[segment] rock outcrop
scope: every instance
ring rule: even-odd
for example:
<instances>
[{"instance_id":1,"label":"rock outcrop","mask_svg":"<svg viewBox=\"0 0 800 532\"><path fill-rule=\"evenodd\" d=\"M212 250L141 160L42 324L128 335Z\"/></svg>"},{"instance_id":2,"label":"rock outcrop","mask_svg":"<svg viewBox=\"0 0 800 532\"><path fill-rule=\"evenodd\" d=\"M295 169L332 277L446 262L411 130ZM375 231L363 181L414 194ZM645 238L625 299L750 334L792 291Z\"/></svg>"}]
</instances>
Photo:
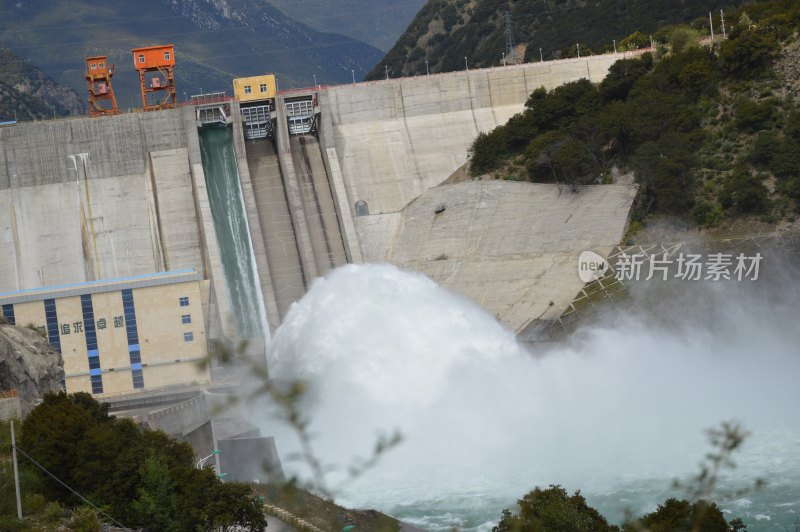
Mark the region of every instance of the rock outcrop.
<instances>
[{"instance_id":1,"label":"rock outcrop","mask_svg":"<svg viewBox=\"0 0 800 532\"><path fill-rule=\"evenodd\" d=\"M64 378L63 360L60 354L50 348L48 341L37 332L33 330L0 323L0 391L16 390L21 402L22 416L26 415L45 393L61 391L61 383Z\"/></svg>"}]
</instances>

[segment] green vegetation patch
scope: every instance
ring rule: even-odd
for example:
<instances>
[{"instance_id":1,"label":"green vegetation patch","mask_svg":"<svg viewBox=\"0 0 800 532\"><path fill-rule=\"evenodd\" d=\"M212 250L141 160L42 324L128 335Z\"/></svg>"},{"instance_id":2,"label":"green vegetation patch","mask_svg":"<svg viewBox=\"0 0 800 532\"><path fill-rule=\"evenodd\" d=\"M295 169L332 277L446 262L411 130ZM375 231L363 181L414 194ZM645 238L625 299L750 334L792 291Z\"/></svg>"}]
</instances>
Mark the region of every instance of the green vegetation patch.
<instances>
[{"instance_id":1,"label":"green vegetation patch","mask_svg":"<svg viewBox=\"0 0 800 532\"><path fill-rule=\"evenodd\" d=\"M663 213L691 219L701 226L715 226L727 217L756 215L772 221L795 215L800 197L800 114L792 94L783 88L773 65L781 50L781 39L793 36L800 25L800 8L796 2L785 0L750 5L730 14L734 22L727 39L714 47L700 44L698 32L690 26L670 27L657 34L665 43L656 53L646 53L636 58L617 61L599 86L582 79L551 90L536 89L526 103L525 109L502 126L479 136L471 147L470 172L474 177L492 172L505 178L511 164L525 166L528 181L566 184L574 191L583 185L609 182L614 167L633 171L641 188L634 219L645 220L650 214ZM640 38L632 33L630 41Z\"/></svg>"}]
</instances>

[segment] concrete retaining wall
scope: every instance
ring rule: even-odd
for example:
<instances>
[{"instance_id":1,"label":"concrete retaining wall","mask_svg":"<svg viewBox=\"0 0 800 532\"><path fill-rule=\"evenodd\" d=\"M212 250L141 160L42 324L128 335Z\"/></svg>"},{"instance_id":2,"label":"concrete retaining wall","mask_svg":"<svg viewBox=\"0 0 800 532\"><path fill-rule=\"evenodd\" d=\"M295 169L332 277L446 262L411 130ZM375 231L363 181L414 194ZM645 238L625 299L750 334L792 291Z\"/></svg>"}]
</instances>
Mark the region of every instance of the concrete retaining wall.
<instances>
[{"instance_id":1,"label":"concrete retaining wall","mask_svg":"<svg viewBox=\"0 0 800 532\"><path fill-rule=\"evenodd\" d=\"M520 334L533 323L557 319L584 284L578 276L578 257L582 251L591 250L605 256L623 237L630 208L636 193L635 187L624 185L599 185L582 188L577 194L556 185L507 182L503 181L485 182L473 181L431 189L399 213L356 217L356 225L365 262L387 261L401 267L421 272L443 285L470 297L514 331ZM443 206L445 210L437 215L436 210Z\"/></svg>"},{"instance_id":2,"label":"concrete retaining wall","mask_svg":"<svg viewBox=\"0 0 800 532\"><path fill-rule=\"evenodd\" d=\"M609 54L583 58L527 64L331 87L320 93L321 119L323 149L335 148L343 176L351 213L357 200L366 201L371 214L396 212L422 193L441 182L466 162L469 147L479 132L488 132L522 110L531 92L540 86L550 89L570 81L587 78L593 82L602 81L612 64L627 54Z\"/></svg>"},{"instance_id":3,"label":"concrete retaining wall","mask_svg":"<svg viewBox=\"0 0 800 532\"><path fill-rule=\"evenodd\" d=\"M187 137L180 109L157 113L134 113L109 117L87 118L29 123L0 130L0 292L185 268L204 272L203 253L195 203Z\"/></svg>"}]
</instances>

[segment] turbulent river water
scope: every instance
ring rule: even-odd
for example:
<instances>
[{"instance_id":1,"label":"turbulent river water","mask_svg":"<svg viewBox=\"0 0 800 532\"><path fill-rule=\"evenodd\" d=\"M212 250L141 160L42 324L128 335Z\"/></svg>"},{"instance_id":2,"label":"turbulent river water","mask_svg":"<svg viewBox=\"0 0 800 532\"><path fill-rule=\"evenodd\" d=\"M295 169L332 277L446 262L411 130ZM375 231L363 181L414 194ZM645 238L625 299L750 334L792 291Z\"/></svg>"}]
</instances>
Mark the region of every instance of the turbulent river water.
<instances>
[{"instance_id":1,"label":"turbulent river water","mask_svg":"<svg viewBox=\"0 0 800 532\"><path fill-rule=\"evenodd\" d=\"M725 420L736 420L753 433L737 456L738 467L724 477L721 488L744 487L760 476L768 481L767 489L722 503L728 517L742 517L753 530L788 530L800 516L800 329L796 319L797 289L792 285L714 283L679 286L661 293L633 292L630 303L609 309L605 318L574 333L568 341L525 348L491 316L476 305L424 277L386 265L348 265L315 282L306 297L295 305L274 337L269 352L273 377L308 380L313 392L307 411L313 422L315 450L325 463L340 466L326 477L340 503L354 507L373 507L430 530L489 530L505 508L535 486L559 484L571 491L580 489L590 503L613 522L621 522L626 511L642 514L675 493L669 489L673 478L689 479L709 448L703 431ZM354 458L368 456L377 435L398 429L405 440L364 475L351 480L344 471ZM285 456L298 446L288 429L276 433L277 448ZM307 474L301 464L285 460L286 470Z\"/></svg>"}]
</instances>

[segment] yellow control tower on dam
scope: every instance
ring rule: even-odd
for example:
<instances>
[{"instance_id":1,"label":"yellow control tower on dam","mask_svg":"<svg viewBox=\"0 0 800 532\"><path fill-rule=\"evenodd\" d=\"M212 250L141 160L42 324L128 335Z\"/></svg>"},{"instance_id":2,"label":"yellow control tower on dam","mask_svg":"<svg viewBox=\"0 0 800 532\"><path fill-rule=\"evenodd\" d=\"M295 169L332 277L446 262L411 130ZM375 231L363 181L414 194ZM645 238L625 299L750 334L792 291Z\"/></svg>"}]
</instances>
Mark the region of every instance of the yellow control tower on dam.
<instances>
[{"instance_id":1,"label":"yellow control tower on dam","mask_svg":"<svg viewBox=\"0 0 800 532\"><path fill-rule=\"evenodd\" d=\"M273 137L272 124L272 117L275 111L275 99L277 91L276 78L274 74L265 74L265 75L237 78L233 80L234 97L238 100L244 123L244 134L246 139L251 140L262 138L269 138Z\"/></svg>"}]
</instances>

